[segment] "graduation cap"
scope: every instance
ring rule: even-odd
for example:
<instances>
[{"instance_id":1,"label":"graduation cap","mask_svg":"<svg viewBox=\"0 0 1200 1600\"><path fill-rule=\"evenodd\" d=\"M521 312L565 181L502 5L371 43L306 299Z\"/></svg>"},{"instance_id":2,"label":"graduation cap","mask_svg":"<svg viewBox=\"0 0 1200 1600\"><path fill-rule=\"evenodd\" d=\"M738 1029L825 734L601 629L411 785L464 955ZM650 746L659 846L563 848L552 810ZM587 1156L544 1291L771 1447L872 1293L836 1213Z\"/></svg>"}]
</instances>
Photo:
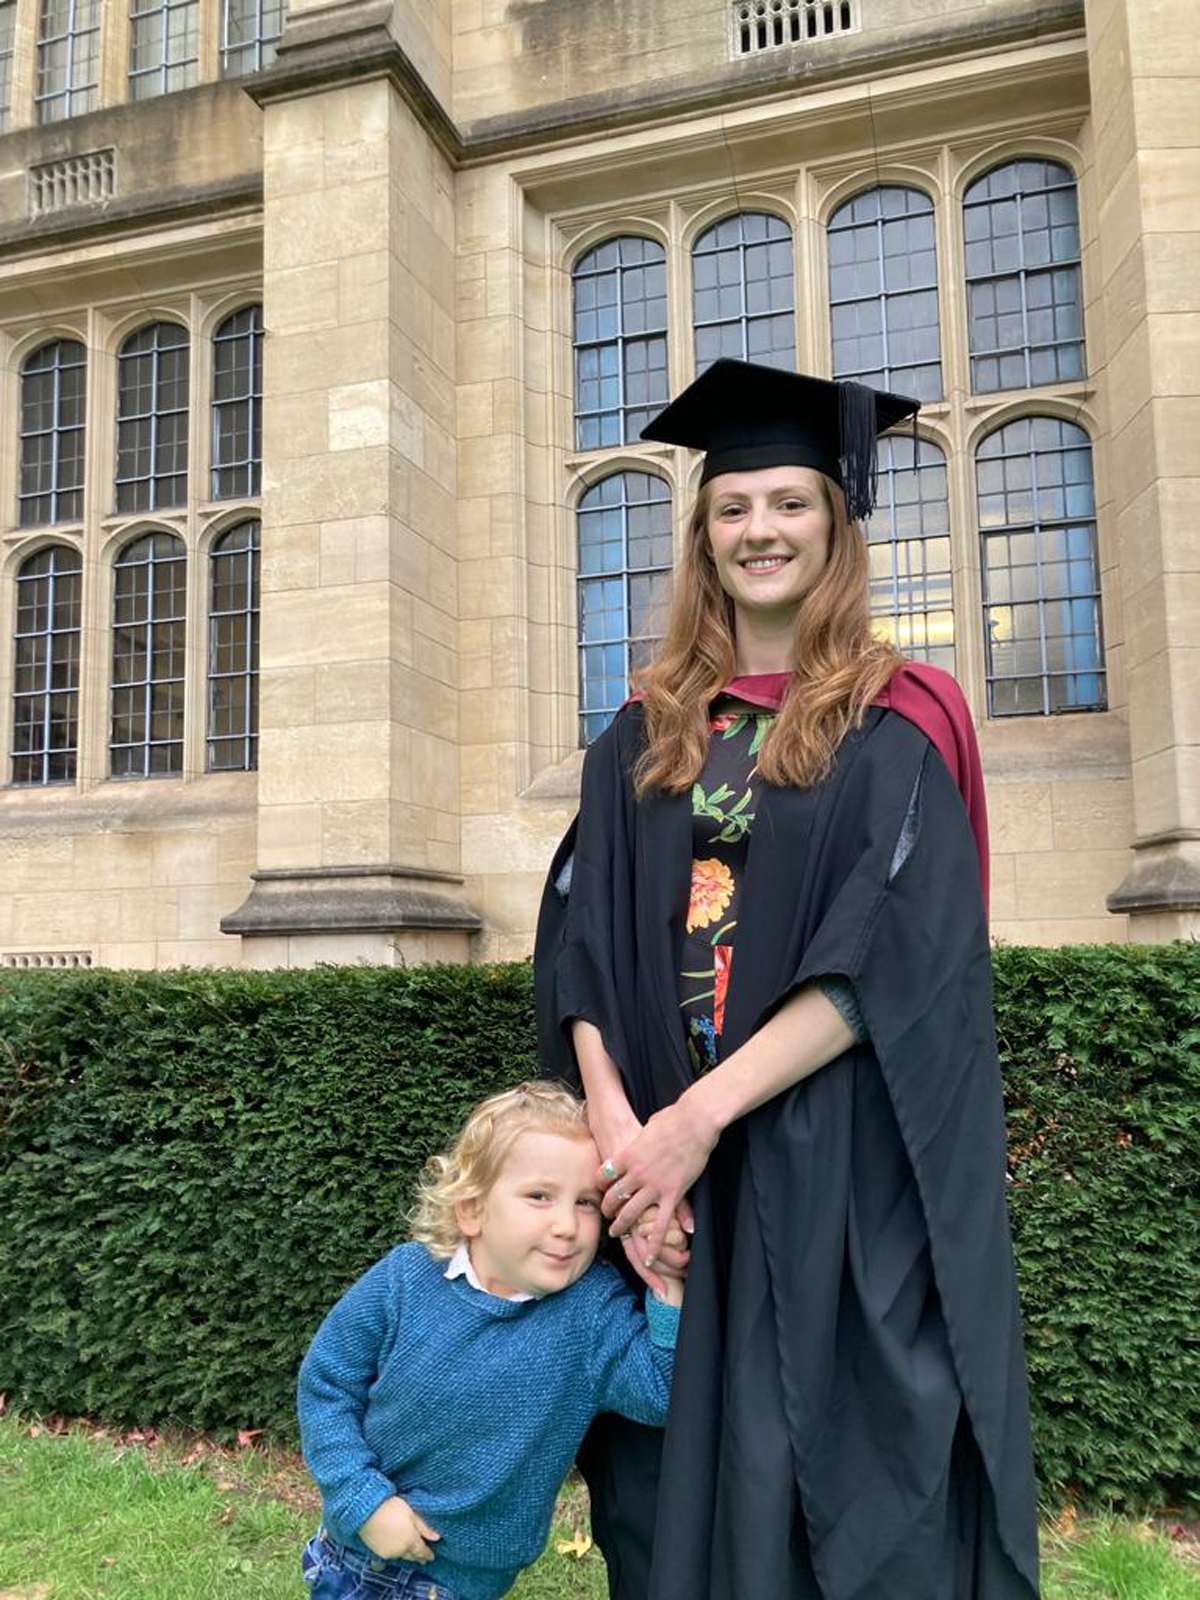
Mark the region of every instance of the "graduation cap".
<instances>
[{"instance_id":1,"label":"graduation cap","mask_svg":"<svg viewBox=\"0 0 1200 1600\"><path fill-rule=\"evenodd\" d=\"M783 465L812 467L838 483L845 493L848 515L856 521L869 515L874 506L877 477L876 436L918 412L919 401L879 391L851 381L833 381L724 357L715 361L641 431L641 438L706 451L701 484L719 474Z\"/></svg>"}]
</instances>

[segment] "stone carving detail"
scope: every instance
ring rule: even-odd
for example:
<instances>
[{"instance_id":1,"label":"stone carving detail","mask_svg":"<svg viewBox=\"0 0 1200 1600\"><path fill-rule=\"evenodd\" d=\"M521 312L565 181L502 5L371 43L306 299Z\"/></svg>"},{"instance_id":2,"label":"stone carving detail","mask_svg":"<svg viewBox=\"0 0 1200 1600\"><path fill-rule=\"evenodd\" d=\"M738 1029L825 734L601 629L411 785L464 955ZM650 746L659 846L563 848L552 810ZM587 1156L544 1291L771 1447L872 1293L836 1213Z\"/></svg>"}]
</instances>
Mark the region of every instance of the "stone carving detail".
<instances>
[{"instance_id":1,"label":"stone carving detail","mask_svg":"<svg viewBox=\"0 0 1200 1600\"><path fill-rule=\"evenodd\" d=\"M28 196L30 217L37 217L71 207L100 203L113 197L116 192L116 150L108 149L62 159L31 168L28 173Z\"/></svg>"},{"instance_id":2,"label":"stone carving detail","mask_svg":"<svg viewBox=\"0 0 1200 1600\"><path fill-rule=\"evenodd\" d=\"M734 0L731 10L733 56L742 56L855 31L859 28L859 0Z\"/></svg>"}]
</instances>

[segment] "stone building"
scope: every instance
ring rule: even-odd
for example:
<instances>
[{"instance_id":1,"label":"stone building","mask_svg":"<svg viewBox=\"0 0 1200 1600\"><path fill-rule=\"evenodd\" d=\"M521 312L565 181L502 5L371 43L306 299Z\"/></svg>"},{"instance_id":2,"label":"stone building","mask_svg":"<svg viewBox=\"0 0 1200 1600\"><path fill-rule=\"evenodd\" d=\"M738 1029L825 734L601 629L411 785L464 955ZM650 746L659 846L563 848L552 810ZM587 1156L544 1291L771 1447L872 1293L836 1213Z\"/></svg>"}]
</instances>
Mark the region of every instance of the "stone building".
<instances>
[{"instance_id":1,"label":"stone building","mask_svg":"<svg viewBox=\"0 0 1200 1600\"><path fill-rule=\"evenodd\" d=\"M874 381L922 395L920 432L887 443L872 539L872 599L882 629L959 676L978 722L992 809L994 932L1011 941L1163 939L1200 929L1200 41L1189 0L298 0L276 0L0 0L0 717L6 766L0 797L0 962L148 966L511 956L527 952L541 875L577 796L581 742L605 721L652 635L697 467L684 452L636 442L644 417L719 351Z\"/></svg>"}]
</instances>

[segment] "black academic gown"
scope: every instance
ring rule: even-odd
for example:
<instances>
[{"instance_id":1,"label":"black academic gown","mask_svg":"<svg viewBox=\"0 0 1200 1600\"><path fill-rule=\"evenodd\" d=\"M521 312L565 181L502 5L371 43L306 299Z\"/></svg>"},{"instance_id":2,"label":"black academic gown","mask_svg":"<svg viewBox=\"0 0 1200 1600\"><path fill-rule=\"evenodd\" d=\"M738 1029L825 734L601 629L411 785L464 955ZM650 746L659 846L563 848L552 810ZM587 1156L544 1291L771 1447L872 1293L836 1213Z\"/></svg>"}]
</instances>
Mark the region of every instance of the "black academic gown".
<instances>
[{"instance_id":1,"label":"black academic gown","mask_svg":"<svg viewBox=\"0 0 1200 1600\"><path fill-rule=\"evenodd\" d=\"M1005 1131L992 1010L990 960L974 842L956 786L925 734L895 713L875 708L843 743L833 774L814 790L762 787L750 845L721 1047L728 1056L801 984L827 973L852 979L870 1038L730 1128L693 1193L697 1222L662 1463L650 1576L615 1584L629 1599L696 1600L779 1594L789 1600L1029 1600L1037 1595L1036 1520L1026 1381L1005 1197ZM568 1031L574 1017L597 1025L640 1119L673 1101L692 1080L676 990L692 855L688 797L634 798L630 773L642 742L642 707L631 704L587 753L580 815L556 854L542 906L535 960L541 1047L548 1072L578 1082Z\"/></svg>"}]
</instances>

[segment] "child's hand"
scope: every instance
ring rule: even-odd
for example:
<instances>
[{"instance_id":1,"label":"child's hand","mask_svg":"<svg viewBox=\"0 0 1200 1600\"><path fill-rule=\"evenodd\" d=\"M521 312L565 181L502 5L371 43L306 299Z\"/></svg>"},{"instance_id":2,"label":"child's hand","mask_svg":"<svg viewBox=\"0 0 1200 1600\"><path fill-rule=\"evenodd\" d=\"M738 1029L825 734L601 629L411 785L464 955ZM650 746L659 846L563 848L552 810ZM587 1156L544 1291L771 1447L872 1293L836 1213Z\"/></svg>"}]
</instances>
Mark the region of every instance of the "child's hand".
<instances>
[{"instance_id":1,"label":"child's hand","mask_svg":"<svg viewBox=\"0 0 1200 1600\"><path fill-rule=\"evenodd\" d=\"M424 1521L402 1497L393 1496L383 1502L358 1530L359 1537L377 1555L385 1559L405 1559L423 1563L433 1559L434 1552L426 1541L437 1542L442 1536Z\"/></svg>"},{"instance_id":2,"label":"child's hand","mask_svg":"<svg viewBox=\"0 0 1200 1600\"><path fill-rule=\"evenodd\" d=\"M681 1308L683 1301L683 1286L688 1263L687 1237L677 1220L673 1218L654 1266L659 1285L653 1289L658 1298L666 1304ZM649 1237L659 1208L652 1205L641 1214L634 1225L633 1231L641 1241Z\"/></svg>"},{"instance_id":3,"label":"child's hand","mask_svg":"<svg viewBox=\"0 0 1200 1600\"><path fill-rule=\"evenodd\" d=\"M673 1217L662 1244L670 1251L678 1253L687 1251L687 1237L677 1220ZM640 1214L634 1226L634 1230L640 1238L645 1239L650 1236L659 1208L655 1205L651 1205Z\"/></svg>"}]
</instances>

